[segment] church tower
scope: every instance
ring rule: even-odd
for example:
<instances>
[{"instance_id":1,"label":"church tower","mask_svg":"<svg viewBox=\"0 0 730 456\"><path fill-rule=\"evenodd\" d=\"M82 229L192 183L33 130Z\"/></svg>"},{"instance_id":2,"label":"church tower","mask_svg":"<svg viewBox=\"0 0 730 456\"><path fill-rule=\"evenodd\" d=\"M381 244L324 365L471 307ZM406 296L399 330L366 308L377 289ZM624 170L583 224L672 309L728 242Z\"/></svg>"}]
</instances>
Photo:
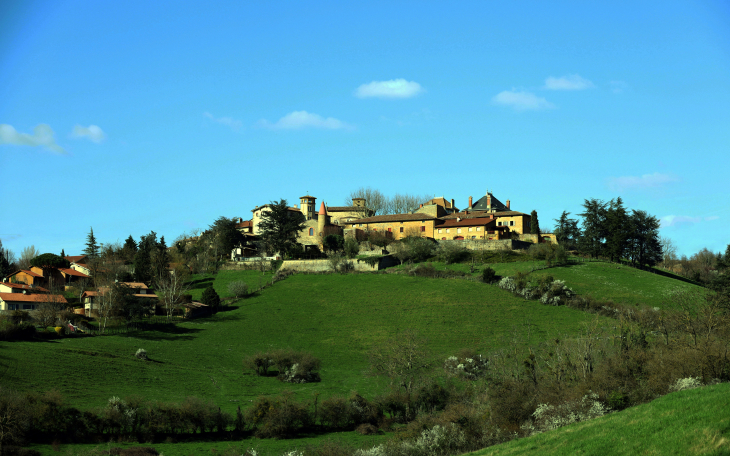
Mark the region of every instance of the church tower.
<instances>
[{"instance_id":1,"label":"church tower","mask_svg":"<svg viewBox=\"0 0 730 456\"><path fill-rule=\"evenodd\" d=\"M314 210L316 198L312 196L307 195L300 197L301 207L301 211L305 218L305 220L310 220L314 218Z\"/></svg>"}]
</instances>

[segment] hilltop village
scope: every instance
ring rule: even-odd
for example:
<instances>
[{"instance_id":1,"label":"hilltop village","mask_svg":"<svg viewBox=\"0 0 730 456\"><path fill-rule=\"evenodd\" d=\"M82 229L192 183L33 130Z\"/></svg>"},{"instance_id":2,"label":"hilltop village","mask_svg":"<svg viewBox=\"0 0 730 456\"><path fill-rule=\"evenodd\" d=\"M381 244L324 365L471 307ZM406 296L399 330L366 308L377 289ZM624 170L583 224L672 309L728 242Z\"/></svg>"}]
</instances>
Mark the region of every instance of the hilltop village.
<instances>
[{"instance_id":1,"label":"hilltop village","mask_svg":"<svg viewBox=\"0 0 730 456\"><path fill-rule=\"evenodd\" d=\"M359 241L367 237L368 233L377 232L394 241L414 236L437 240L472 240L491 241L514 239L533 243L544 242L557 243L554 233L531 234L531 215L512 210L510 200L500 201L489 191L476 201L469 195L467 206L463 210L456 207L455 200L442 197L430 199L411 212L397 214L375 215L365 198L352 198L352 206L329 206L322 200L317 210L316 197L309 195L299 197L300 204L287 208L292 215L301 214L305 220L305 227L298 233L297 240L307 251L321 248L323 238L328 235L339 235L346 238L353 237ZM260 224L264 213L271 210L271 204L263 204L252 209L252 218L248 220L238 219L237 228L249 239L253 239L261 234ZM232 259L253 256L251 248L241 247L232 251Z\"/></svg>"}]
</instances>

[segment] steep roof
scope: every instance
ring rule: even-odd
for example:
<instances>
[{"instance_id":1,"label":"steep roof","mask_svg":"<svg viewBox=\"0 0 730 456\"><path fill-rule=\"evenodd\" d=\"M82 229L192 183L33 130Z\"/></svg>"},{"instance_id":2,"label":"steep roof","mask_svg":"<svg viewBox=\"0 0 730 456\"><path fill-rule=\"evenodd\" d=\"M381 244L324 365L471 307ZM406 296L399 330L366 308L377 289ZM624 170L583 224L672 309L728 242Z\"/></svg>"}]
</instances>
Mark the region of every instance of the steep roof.
<instances>
[{"instance_id":1,"label":"steep roof","mask_svg":"<svg viewBox=\"0 0 730 456\"><path fill-rule=\"evenodd\" d=\"M85 278L89 278L89 276L83 273L70 268L60 268L58 269L62 274L67 275L75 276Z\"/></svg>"},{"instance_id":2,"label":"steep roof","mask_svg":"<svg viewBox=\"0 0 730 456\"><path fill-rule=\"evenodd\" d=\"M476 211L479 210L488 210L490 207L490 201L491 203L491 210L496 211L509 211L509 208L490 193L488 192L487 194L478 200L472 205L472 209Z\"/></svg>"},{"instance_id":3,"label":"steep roof","mask_svg":"<svg viewBox=\"0 0 730 456\"><path fill-rule=\"evenodd\" d=\"M48 292L48 290L42 287L37 287L39 286L32 287L28 285L24 284L13 283L7 282L2 282L1 285L16 289L27 290L37 292Z\"/></svg>"},{"instance_id":4,"label":"steep roof","mask_svg":"<svg viewBox=\"0 0 730 456\"><path fill-rule=\"evenodd\" d=\"M49 299L53 299L53 302L66 304L67 302L63 296L59 295L37 294L8 293L7 293L0 293L0 299L7 302L49 302Z\"/></svg>"},{"instance_id":5,"label":"steep roof","mask_svg":"<svg viewBox=\"0 0 730 456\"><path fill-rule=\"evenodd\" d=\"M87 255L79 255L75 256L65 256L64 258L70 262L74 263L78 263L87 258Z\"/></svg>"},{"instance_id":6,"label":"steep roof","mask_svg":"<svg viewBox=\"0 0 730 456\"><path fill-rule=\"evenodd\" d=\"M325 201L322 201L320 207L318 214L319 215L326 215L326 208L324 202Z\"/></svg>"},{"instance_id":7,"label":"steep roof","mask_svg":"<svg viewBox=\"0 0 730 456\"><path fill-rule=\"evenodd\" d=\"M348 221L347 224L362 224L384 222L407 221L432 220L436 220L436 217L422 213L416 213L412 214L401 214L381 215Z\"/></svg>"}]
</instances>

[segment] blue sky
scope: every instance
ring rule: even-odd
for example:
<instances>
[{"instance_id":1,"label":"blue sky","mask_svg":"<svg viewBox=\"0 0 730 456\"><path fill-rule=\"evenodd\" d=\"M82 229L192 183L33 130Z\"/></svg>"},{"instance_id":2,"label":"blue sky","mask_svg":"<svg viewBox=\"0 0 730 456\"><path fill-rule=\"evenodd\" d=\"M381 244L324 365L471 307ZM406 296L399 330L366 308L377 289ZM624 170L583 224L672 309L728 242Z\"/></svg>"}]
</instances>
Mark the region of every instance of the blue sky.
<instances>
[{"instance_id":1,"label":"blue sky","mask_svg":"<svg viewBox=\"0 0 730 456\"><path fill-rule=\"evenodd\" d=\"M272 2L4 1L0 3L0 192L5 203L0 222L0 240L17 254L29 244L44 252L80 254L91 226L101 242L115 242L154 231L170 240L195 228L205 229L219 216L250 218L254 206L283 198L294 204L307 192L330 205L341 205L351 190L368 185L387 194L407 193L453 197L460 208L489 191L521 212L538 211L541 227L551 226L564 209L577 215L585 198L609 199L621 196L629 208L645 210L663 220L661 234L675 240L681 254L689 255L705 247L717 252L730 243L728 174L730 162L730 4L722 1L572 2Z\"/></svg>"}]
</instances>

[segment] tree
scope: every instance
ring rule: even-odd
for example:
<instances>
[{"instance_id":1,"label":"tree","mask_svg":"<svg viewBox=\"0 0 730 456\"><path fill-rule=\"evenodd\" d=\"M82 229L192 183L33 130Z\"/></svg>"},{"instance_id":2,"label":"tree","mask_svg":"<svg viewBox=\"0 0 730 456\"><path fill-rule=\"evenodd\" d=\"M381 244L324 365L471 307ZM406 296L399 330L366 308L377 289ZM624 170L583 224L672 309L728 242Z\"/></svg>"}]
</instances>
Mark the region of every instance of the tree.
<instances>
[{"instance_id":1,"label":"tree","mask_svg":"<svg viewBox=\"0 0 730 456\"><path fill-rule=\"evenodd\" d=\"M662 250L663 255L662 259L663 267L667 268L671 268L677 259L677 247L673 240L667 237L660 237L660 243Z\"/></svg>"},{"instance_id":2,"label":"tree","mask_svg":"<svg viewBox=\"0 0 730 456\"><path fill-rule=\"evenodd\" d=\"M235 218L227 218L221 215L210 227L210 231L212 232L215 258L219 261L230 257L231 252L235 247L244 242L244 235L236 229L237 222Z\"/></svg>"},{"instance_id":3,"label":"tree","mask_svg":"<svg viewBox=\"0 0 730 456\"><path fill-rule=\"evenodd\" d=\"M152 250L157 247L156 234L153 230L150 234L141 237L136 254L134 258L134 272L135 280L149 285L153 281L154 275L152 265Z\"/></svg>"},{"instance_id":4,"label":"tree","mask_svg":"<svg viewBox=\"0 0 730 456\"><path fill-rule=\"evenodd\" d=\"M410 396L416 387L420 385L431 366L429 353L426 349L426 342L415 331L406 331L398 334L372 349L370 353L371 368L377 373L387 376L391 381L391 385L404 389L409 398L408 403L410 403Z\"/></svg>"},{"instance_id":5,"label":"tree","mask_svg":"<svg viewBox=\"0 0 730 456\"><path fill-rule=\"evenodd\" d=\"M66 256L65 253L65 249L64 251L63 247L60 255L61 257L65 257Z\"/></svg>"},{"instance_id":6,"label":"tree","mask_svg":"<svg viewBox=\"0 0 730 456\"><path fill-rule=\"evenodd\" d=\"M158 242L156 242L152 250L152 254L151 256L153 277L159 277L168 274L168 270L170 261L168 252L164 236L162 236Z\"/></svg>"},{"instance_id":7,"label":"tree","mask_svg":"<svg viewBox=\"0 0 730 456\"><path fill-rule=\"evenodd\" d=\"M535 234L539 235L540 231L538 217L536 210L532 210L530 218L531 234Z\"/></svg>"},{"instance_id":8,"label":"tree","mask_svg":"<svg viewBox=\"0 0 730 456\"><path fill-rule=\"evenodd\" d=\"M649 215L646 211L638 210L633 210L631 215L630 222L632 229L629 239L629 248L632 264L640 267L656 265L662 258L662 249L658 232L660 225L659 220L655 217Z\"/></svg>"},{"instance_id":9,"label":"tree","mask_svg":"<svg viewBox=\"0 0 730 456\"><path fill-rule=\"evenodd\" d=\"M383 213L386 214L395 214L410 213L420 208L420 205L426 202L430 199L430 195L416 195L396 193L392 198L386 198L386 204Z\"/></svg>"},{"instance_id":10,"label":"tree","mask_svg":"<svg viewBox=\"0 0 730 456\"><path fill-rule=\"evenodd\" d=\"M170 320L174 314L180 307L185 300L184 296L189 289L188 283L189 271L187 267L183 265L179 265L170 273L166 270L164 274L158 276L156 280L156 293L165 310L168 320Z\"/></svg>"},{"instance_id":11,"label":"tree","mask_svg":"<svg viewBox=\"0 0 730 456\"><path fill-rule=\"evenodd\" d=\"M343 250L345 241L342 235L329 234L324 237L323 242L324 249L329 252L338 252Z\"/></svg>"},{"instance_id":12,"label":"tree","mask_svg":"<svg viewBox=\"0 0 730 456\"><path fill-rule=\"evenodd\" d=\"M388 201L383 193L370 187L361 187L358 189L351 192L345 201L345 206L353 206L353 199L357 198L361 198L365 199L365 207L361 216L366 217L372 215L380 215L385 213L387 207Z\"/></svg>"},{"instance_id":13,"label":"tree","mask_svg":"<svg viewBox=\"0 0 730 456\"><path fill-rule=\"evenodd\" d=\"M128 264L133 262L135 254L136 254L138 247L136 242L131 235L126 239L122 249L122 256L126 264Z\"/></svg>"},{"instance_id":14,"label":"tree","mask_svg":"<svg viewBox=\"0 0 730 456\"><path fill-rule=\"evenodd\" d=\"M605 216L605 233L606 238L605 253L614 262L619 262L626 256L629 245L629 241L633 230L632 221L629 217L621 199L619 196L616 200L611 200L608 204Z\"/></svg>"},{"instance_id":15,"label":"tree","mask_svg":"<svg viewBox=\"0 0 730 456\"><path fill-rule=\"evenodd\" d=\"M269 207L269 210L262 212L261 221L259 224L260 236L264 242L267 250L271 253L279 252L282 256L286 255L298 244L297 239L298 233L305 228L306 220L301 212L290 211L286 200L282 199L278 202L272 202Z\"/></svg>"},{"instance_id":16,"label":"tree","mask_svg":"<svg viewBox=\"0 0 730 456\"><path fill-rule=\"evenodd\" d=\"M89 258L93 259L99 256L100 249L93 232L93 226L87 236L86 247L84 252Z\"/></svg>"},{"instance_id":17,"label":"tree","mask_svg":"<svg viewBox=\"0 0 730 456\"><path fill-rule=\"evenodd\" d=\"M561 215L558 219L553 219L556 223L554 231L557 240L559 244L565 246L566 249L575 249L577 246L577 242L581 235L577 220L569 218L570 212L563 211Z\"/></svg>"},{"instance_id":18,"label":"tree","mask_svg":"<svg viewBox=\"0 0 730 456\"><path fill-rule=\"evenodd\" d=\"M578 215L583 217L583 226L582 235L579 241L579 245L580 249L589 254L595 259L602 254L604 249L604 243L606 236L606 203L600 200L592 199L586 199L583 204L584 212Z\"/></svg>"},{"instance_id":19,"label":"tree","mask_svg":"<svg viewBox=\"0 0 730 456\"><path fill-rule=\"evenodd\" d=\"M32 244L31 246L24 248L21 253L20 259L17 265L19 269L30 269L30 261L34 258L40 255L40 251L38 251Z\"/></svg>"},{"instance_id":20,"label":"tree","mask_svg":"<svg viewBox=\"0 0 730 456\"><path fill-rule=\"evenodd\" d=\"M221 301L219 296L212 286L208 286L204 291L201 298L201 302L211 307L213 311L217 311Z\"/></svg>"},{"instance_id":21,"label":"tree","mask_svg":"<svg viewBox=\"0 0 730 456\"><path fill-rule=\"evenodd\" d=\"M9 249L3 248L1 239L0 241L0 277L4 277L3 278L12 273L15 267L15 255Z\"/></svg>"},{"instance_id":22,"label":"tree","mask_svg":"<svg viewBox=\"0 0 730 456\"><path fill-rule=\"evenodd\" d=\"M32 266L44 269L61 268L70 268L70 262L64 258L59 256L52 253L46 253L33 258L30 262L31 266Z\"/></svg>"}]
</instances>

